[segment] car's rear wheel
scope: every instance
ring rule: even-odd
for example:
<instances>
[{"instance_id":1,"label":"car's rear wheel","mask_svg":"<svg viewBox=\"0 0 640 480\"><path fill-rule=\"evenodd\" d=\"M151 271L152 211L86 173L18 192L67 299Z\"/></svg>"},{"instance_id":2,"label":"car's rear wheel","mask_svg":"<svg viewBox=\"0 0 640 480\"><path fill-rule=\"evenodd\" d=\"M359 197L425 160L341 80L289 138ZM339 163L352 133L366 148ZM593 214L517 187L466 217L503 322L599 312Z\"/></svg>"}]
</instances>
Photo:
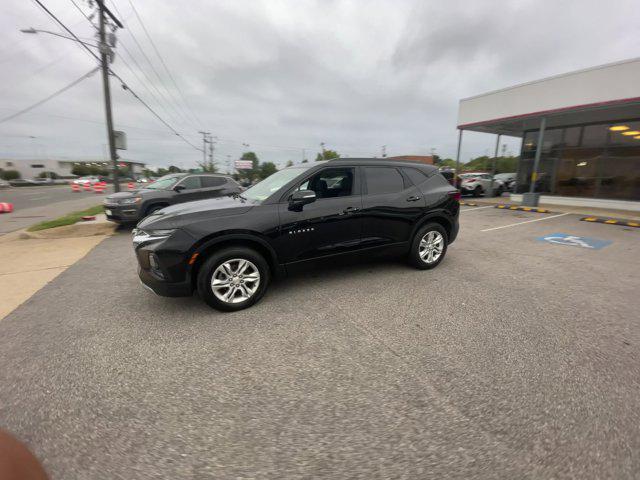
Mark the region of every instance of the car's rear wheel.
<instances>
[{"instance_id":1,"label":"car's rear wheel","mask_svg":"<svg viewBox=\"0 0 640 480\"><path fill-rule=\"evenodd\" d=\"M254 250L244 247L230 247L214 253L207 259L198 272L197 287L199 294L208 305L216 309L224 311L236 311L249 307L259 301L264 294L270 281L269 267L264 257Z\"/></svg>"},{"instance_id":2,"label":"car's rear wheel","mask_svg":"<svg viewBox=\"0 0 640 480\"><path fill-rule=\"evenodd\" d=\"M473 191L473 196L475 197L479 197L482 195L483 191L481 187L477 185Z\"/></svg>"},{"instance_id":3,"label":"car's rear wheel","mask_svg":"<svg viewBox=\"0 0 640 480\"><path fill-rule=\"evenodd\" d=\"M443 226L437 223L429 223L419 229L414 238L409 257L410 263L418 269L431 269L436 267L443 259L446 254L448 241L447 233Z\"/></svg>"}]
</instances>

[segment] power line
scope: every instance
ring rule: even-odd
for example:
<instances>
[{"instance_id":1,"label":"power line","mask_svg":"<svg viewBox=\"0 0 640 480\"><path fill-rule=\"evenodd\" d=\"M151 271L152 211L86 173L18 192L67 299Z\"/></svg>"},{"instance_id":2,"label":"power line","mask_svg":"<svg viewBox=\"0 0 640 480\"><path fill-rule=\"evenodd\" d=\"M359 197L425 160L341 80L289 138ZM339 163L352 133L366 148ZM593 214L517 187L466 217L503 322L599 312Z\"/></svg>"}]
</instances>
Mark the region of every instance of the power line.
<instances>
[{"instance_id":1,"label":"power line","mask_svg":"<svg viewBox=\"0 0 640 480\"><path fill-rule=\"evenodd\" d=\"M202 151L183 136L161 117L141 98L131 89L121 77L110 68L109 67L109 72L120 81L123 88L127 90L157 118L177 136L197 150ZM65 24L61 21L39 0L34 0L37 4L76 40L80 46L86 50L93 57L101 63L101 59L82 42L80 40Z\"/></svg>"},{"instance_id":2,"label":"power line","mask_svg":"<svg viewBox=\"0 0 640 480\"><path fill-rule=\"evenodd\" d=\"M142 19L134 5L132 1L129 0L129 4L130 4L135 15L138 21L142 27L148 39L160 61L163 67L173 84L176 89L179 93L185 105L193 117L200 126L202 126L202 122L197 116L191 107L186 100L185 96L172 75L159 51L151 37Z\"/></svg>"},{"instance_id":3,"label":"power line","mask_svg":"<svg viewBox=\"0 0 640 480\"><path fill-rule=\"evenodd\" d=\"M97 30L98 27L94 24L92 20L78 5L75 1L76 0L70 0L71 2L75 7L86 19L93 27L93 28Z\"/></svg>"},{"instance_id":4,"label":"power line","mask_svg":"<svg viewBox=\"0 0 640 480\"><path fill-rule=\"evenodd\" d=\"M153 85L158 93L166 103L170 106L174 113L173 121L178 120L178 123L189 123L189 121L185 115L176 108L175 103L175 99L171 98L171 93L160 74L140 43L130 27L127 30L127 31L142 55L151 68L160 83L167 94L167 96L164 95L147 76L145 71L138 67L143 73L151 85ZM118 15L123 18L123 16L114 1L112 0L111 3L114 7ZM132 60L135 58L133 56L129 51L128 53ZM199 128L195 125L192 124L189 126Z\"/></svg>"},{"instance_id":5,"label":"power line","mask_svg":"<svg viewBox=\"0 0 640 480\"><path fill-rule=\"evenodd\" d=\"M13 119L39 106L61 94L68 90L90 76L98 70L99 70L99 67L96 67L85 74L71 83L60 89L43 99L30 106L4 118L0 119L0 124L5 122Z\"/></svg>"}]
</instances>

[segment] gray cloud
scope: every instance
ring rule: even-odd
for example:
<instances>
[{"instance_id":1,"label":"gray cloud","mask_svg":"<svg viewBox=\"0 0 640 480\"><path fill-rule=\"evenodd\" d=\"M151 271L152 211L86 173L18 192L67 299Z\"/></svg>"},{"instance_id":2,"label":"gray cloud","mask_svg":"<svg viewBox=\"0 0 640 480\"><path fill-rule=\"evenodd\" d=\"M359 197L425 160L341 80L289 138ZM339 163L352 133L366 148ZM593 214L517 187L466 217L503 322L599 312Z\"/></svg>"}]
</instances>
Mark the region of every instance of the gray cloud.
<instances>
[{"instance_id":1,"label":"gray cloud","mask_svg":"<svg viewBox=\"0 0 640 480\"><path fill-rule=\"evenodd\" d=\"M137 0L135 4L182 92L177 91L159 63L127 0L114 0L128 28L118 32L120 45L114 68L154 109L192 142L199 144L198 130L205 127L219 137L216 157L221 163L240 154L248 142L261 158L281 163L301 159L303 148L310 159L318 151L320 141L348 156L375 155L385 143L390 154L428 153L432 147L445 156L455 155L457 106L460 98L554 74L635 56L640 45L636 30L640 16L633 1L610 3L596 0L447 2L401 1L216 1L164 2ZM52 36L19 34L18 29L30 26L58 31L55 25L31 2L8 0L0 8L0 67L4 76L0 88L0 116L8 115L56 90L91 69L95 62L72 43ZM100 78L96 75L32 113L0 125L0 157L41 155L103 158L106 140ZM130 149L124 156L156 165L195 165L201 154L177 139L113 80L115 126L128 132ZM46 4L82 37L93 37L90 25L67 0L48 0ZM495 140L487 135L469 134L465 140L464 158L486 153ZM163 78L158 79L133 41L132 32ZM518 141L507 141L512 152L518 151Z\"/></svg>"}]
</instances>

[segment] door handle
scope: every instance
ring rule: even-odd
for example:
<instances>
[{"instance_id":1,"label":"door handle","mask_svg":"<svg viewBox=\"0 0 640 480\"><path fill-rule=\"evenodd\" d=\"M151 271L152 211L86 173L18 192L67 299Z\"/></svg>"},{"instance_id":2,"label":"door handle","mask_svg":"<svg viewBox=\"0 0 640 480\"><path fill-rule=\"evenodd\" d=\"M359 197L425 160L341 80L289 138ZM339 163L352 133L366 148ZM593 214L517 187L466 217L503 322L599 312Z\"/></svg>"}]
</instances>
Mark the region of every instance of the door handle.
<instances>
[{"instance_id":1,"label":"door handle","mask_svg":"<svg viewBox=\"0 0 640 480\"><path fill-rule=\"evenodd\" d=\"M355 207L348 207L344 209L341 214L350 214L359 211L359 208Z\"/></svg>"},{"instance_id":2,"label":"door handle","mask_svg":"<svg viewBox=\"0 0 640 480\"><path fill-rule=\"evenodd\" d=\"M407 198L408 203L409 202L414 202L419 200L422 198L419 196L411 196Z\"/></svg>"}]
</instances>

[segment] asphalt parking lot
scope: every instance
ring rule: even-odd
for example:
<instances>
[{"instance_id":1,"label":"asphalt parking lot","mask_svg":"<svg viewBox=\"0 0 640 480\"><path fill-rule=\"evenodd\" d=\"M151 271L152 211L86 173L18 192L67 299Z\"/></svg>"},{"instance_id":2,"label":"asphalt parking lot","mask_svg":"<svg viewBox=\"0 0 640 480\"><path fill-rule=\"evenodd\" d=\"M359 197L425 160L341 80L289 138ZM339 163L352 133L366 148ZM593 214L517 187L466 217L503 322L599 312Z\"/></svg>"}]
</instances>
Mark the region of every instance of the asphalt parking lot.
<instances>
[{"instance_id":1,"label":"asphalt parking lot","mask_svg":"<svg viewBox=\"0 0 640 480\"><path fill-rule=\"evenodd\" d=\"M418 272L391 258L315 270L276 282L258 306L232 314L215 313L196 298L167 299L154 296L139 286L128 233L111 236L0 323L0 424L26 442L42 460L53 479L138 478L363 478L520 478L633 479L640 475L640 330L638 309L640 229L581 222L579 216L506 211L483 207L462 207L460 236L438 269ZM560 233L612 242L599 249L550 243L538 238Z\"/></svg>"}]
</instances>

